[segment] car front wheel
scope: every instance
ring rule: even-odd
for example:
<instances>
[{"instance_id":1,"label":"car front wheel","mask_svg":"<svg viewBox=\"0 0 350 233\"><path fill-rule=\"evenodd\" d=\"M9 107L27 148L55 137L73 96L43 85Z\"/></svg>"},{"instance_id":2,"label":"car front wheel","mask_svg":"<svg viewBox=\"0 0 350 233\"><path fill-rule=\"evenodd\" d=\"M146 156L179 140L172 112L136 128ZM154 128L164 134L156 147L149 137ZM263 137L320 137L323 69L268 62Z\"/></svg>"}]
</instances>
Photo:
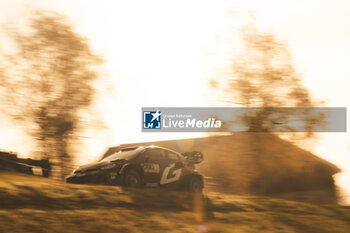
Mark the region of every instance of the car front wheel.
<instances>
[{"instance_id":1,"label":"car front wheel","mask_svg":"<svg viewBox=\"0 0 350 233\"><path fill-rule=\"evenodd\" d=\"M133 169L131 169L126 172L124 180L124 183L126 187L140 187L141 185L141 177L137 171Z\"/></svg>"}]
</instances>

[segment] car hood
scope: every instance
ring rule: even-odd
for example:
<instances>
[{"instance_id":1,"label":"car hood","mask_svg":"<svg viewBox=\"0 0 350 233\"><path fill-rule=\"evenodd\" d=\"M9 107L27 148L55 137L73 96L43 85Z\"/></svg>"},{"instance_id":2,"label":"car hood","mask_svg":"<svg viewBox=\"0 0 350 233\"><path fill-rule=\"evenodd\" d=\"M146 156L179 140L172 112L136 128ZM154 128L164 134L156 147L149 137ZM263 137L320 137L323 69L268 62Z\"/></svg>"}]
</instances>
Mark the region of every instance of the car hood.
<instances>
[{"instance_id":1,"label":"car hood","mask_svg":"<svg viewBox=\"0 0 350 233\"><path fill-rule=\"evenodd\" d=\"M84 165L81 166L77 169L76 169L74 173L79 172L83 172L89 170L96 170L108 164L113 163L124 163L127 161L125 160L116 160L114 161L102 161L94 162Z\"/></svg>"},{"instance_id":2,"label":"car hood","mask_svg":"<svg viewBox=\"0 0 350 233\"><path fill-rule=\"evenodd\" d=\"M93 163L89 163L85 165L80 166L77 170L76 168L76 171L83 171L95 169L99 168L109 163L107 162L91 162Z\"/></svg>"}]
</instances>

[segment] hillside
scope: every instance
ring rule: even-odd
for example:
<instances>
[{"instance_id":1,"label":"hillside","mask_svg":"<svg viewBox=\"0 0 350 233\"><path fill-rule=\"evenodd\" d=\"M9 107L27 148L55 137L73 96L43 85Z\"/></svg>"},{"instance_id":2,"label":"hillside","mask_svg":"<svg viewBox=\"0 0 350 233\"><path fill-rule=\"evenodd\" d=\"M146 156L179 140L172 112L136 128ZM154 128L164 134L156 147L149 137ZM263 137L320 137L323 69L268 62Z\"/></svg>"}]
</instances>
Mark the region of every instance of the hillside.
<instances>
[{"instance_id":1,"label":"hillside","mask_svg":"<svg viewBox=\"0 0 350 233\"><path fill-rule=\"evenodd\" d=\"M96 232L198 232L198 224L204 223L208 232L306 232L310 233L337 232L350 232L350 208L337 205L316 205L264 197L250 196L224 195L216 193L205 193L202 197L185 193L154 190L136 190L107 186L69 185L58 181L43 178L7 173L0 173L0 232L36 232L55 232L59 233ZM201 224L199 229L205 229Z\"/></svg>"}]
</instances>

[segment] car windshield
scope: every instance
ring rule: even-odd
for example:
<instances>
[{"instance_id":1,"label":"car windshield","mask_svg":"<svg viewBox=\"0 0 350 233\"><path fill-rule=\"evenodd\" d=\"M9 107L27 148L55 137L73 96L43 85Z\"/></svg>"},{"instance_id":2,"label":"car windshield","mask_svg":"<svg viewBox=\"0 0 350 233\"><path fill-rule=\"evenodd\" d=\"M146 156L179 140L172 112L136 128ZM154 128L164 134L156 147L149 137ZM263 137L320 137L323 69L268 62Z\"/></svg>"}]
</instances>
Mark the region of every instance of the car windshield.
<instances>
[{"instance_id":1,"label":"car windshield","mask_svg":"<svg viewBox=\"0 0 350 233\"><path fill-rule=\"evenodd\" d=\"M126 150L122 150L115 153L101 160L103 162L108 161L121 160L123 159L128 160L136 157L140 151L142 149L140 148L135 148L137 149Z\"/></svg>"}]
</instances>

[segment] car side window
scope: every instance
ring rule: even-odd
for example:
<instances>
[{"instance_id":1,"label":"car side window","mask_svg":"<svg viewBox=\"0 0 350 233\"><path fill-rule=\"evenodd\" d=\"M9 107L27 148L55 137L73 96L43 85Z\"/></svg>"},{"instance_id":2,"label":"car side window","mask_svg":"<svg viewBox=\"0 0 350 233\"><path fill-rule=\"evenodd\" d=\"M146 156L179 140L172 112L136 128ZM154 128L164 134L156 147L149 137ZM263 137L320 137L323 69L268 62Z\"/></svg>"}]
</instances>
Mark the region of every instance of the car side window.
<instances>
[{"instance_id":1,"label":"car side window","mask_svg":"<svg viewBox=\"0 0 350 233\"><path fill-rule=\"evenodd\" d=\"M179 156L176 154L172 152L168 151L167 154L167 159L168 163L174 163L179 160Z\"/></svg>"},{"instance_id":2,"label":"car side window","mask_svg":"<svg viewBox=\"0 0 350 233\"><path fill-rule=\"evenodd\" d=\"M158 163L158 164L164 161L164 157L159 149L148 149L143 153L142 158L143 162L150 163Z\"/></svg>"}]
</instances>

